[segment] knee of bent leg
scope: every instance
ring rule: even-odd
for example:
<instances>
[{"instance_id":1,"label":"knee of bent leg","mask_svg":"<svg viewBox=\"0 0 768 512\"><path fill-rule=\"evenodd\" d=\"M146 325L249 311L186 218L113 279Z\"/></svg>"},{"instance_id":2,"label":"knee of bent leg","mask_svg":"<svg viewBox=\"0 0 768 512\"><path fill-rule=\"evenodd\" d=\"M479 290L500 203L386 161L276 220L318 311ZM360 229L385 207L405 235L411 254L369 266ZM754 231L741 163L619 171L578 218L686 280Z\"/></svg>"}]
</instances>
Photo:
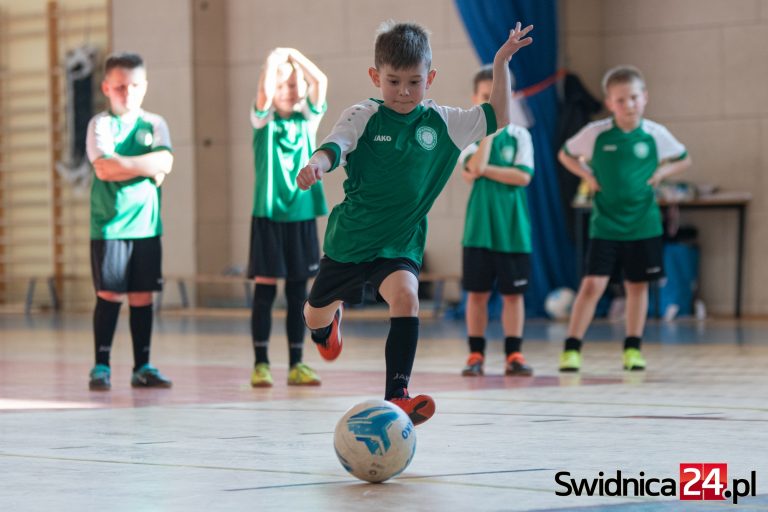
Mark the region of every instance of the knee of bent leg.
<instances>
[{"instance_id":1,"label":"knee of bent leg","mask_svg":"<svg viewBox=\"0 0 768 512\"><path fill-rule=\"evenodd\" d=\"M405 286L403 287L399 287L393 291L390 300L390 309L394 316L417 316L419 309L419 303L417 290Z\"/></svg>"}]
</instances>

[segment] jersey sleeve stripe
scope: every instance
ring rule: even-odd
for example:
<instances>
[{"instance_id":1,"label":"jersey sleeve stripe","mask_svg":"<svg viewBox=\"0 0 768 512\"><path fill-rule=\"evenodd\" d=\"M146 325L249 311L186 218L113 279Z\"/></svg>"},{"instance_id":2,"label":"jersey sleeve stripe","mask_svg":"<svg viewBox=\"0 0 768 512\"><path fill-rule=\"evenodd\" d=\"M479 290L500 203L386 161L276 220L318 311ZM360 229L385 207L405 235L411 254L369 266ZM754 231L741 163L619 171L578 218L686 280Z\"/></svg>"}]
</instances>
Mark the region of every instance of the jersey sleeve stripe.
<instances>
[{"instance_id":1,"label":"jersey sleeve stripe","mask_svg":"<svg viewBox=\"0 0 768 512\"><path fill-rule=\"evenodd\" d=\"M483 103L481 106L485 114L487 127L486 128L486 136L494 133L498 130L497 123L497 119L493 107L488 103Z\"/></svg>"},{"instance_id":2,"label":"jersey sleeve stripe","mask_svg":"<svg viewBox=\"0 0 768 512\"><path fill-rule=\"evenodd\" d=\"M330 151L333 155L333 160L330 167L329 172L339 166L341 158L341 149L337 143L331 142L326 142L321 145L313 154L321 150L325 150Z\"/></svg>"}]
</instances>

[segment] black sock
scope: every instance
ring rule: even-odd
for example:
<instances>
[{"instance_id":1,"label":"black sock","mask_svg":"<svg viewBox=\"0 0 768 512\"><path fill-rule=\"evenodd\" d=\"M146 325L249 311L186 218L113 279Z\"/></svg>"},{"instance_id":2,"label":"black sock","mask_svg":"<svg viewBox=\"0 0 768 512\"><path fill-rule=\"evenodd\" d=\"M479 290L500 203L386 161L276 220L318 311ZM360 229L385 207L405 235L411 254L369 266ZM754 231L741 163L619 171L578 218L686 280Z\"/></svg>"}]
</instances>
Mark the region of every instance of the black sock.
<instances>
[{"instance_id":1,"label":"black sock","mask_svg":"<svg viewBox=\"0 0 768 512\"><path fill-rule=\"evenodd\" d=\"M477 337L469 336L468 340L470 352L478 352L484 355L486 344L486 339L483 337Z\"/></svg>"},{"instance_id":2,"label":"black sock","mask_svg":"<svg viewBox=\"0 0 768 512\"><path fill-rule=\"evenodd\" d=\"M324 327L314 329L307 327L310 332L310 336L314 343L319 344L324 346L332 330L333 319L330 324ZM304 317L303 308L304 306L302 305L301 313L302 315L302 319L306 327L306 320Z\"/></svg>"},{"instance_id":3,"label":"black sock","mask_svg":"<svg viewBox=\"0 0 768 512\"><path fill-rule=\"evenodd\" d=\"M109 366L111 349L121 306L121 302L113 302L97 297L96 305L94 310L93 323L95 346L95 364L99 364Z\"/></svg>"},{"instance_id":4,"label":"black sock","mask_svg":"<svg viewBox=\"0 0 768 512\"><path fill-rule=\"evenodd\" d=\"M641 338L634 336L629 336L625 338L624 345L624 349L634 348L635 349L640 350L641 346Z\"/></svg>"},{"instance_id":5,"label":"black sock","mask_svg":"<svg viewBox=\"0 0 768 512\"><path fill-rule=\"evenodd\" d=\"M580 339L573 337L568 337L565 341L564 351L574 350L576 351L580 351L582 346L582 342Z\"/></svg>"},{"instance_id":6,"label":"black sock","mask_svg":"<svg viewBox=\"0 0 768 512\"><path fill-rule=\"evenodd\" d=\"M386 377L385 400L402 397L408 385L415 357L419 331L419 317L397 317L390 319L391 324L385 347Z\"/></svg>"},{"instance_id":7,"label":"black sock","mask_svg":"<svg viewBox=\"0 0 768 512\"><path fill-rule=\"evenodd\" d=\"M304 302L306 299L306 280L296 281L292 280L285 283L285 292L287 304L286 329L289 351L289 365L292 366L302 361L302 357L305 329L302 312Z\"/></svg>"},{"instance_id":8,"label":"black sock","mask_svg":"<svg viewBox=\"0 0 768 512\"><path fill-rule=\"evenodd\" d=\"M151 337L153 321L153 306L150 304L145 306L130 306L130 329L133 343L134 367L133 371L137 370L149 362Z\"/></svg>"},{"instance_id":9,"label":"black sock","mask_svg":"<svg viewBox=\"0 0 768 512\"><path fill-rule=\"evenodd\" d=\"M264 363L269 364L268 353L268 346L271 329L271 324L272 306L276 293L276 285L260 284L256 284L254 288L254 298L252 306L251 319L251 331L256 363Z\"/></svg>"},{"instance_id":10,"label":"black sock","mask_svg":"<svg viewBox=\"0 0 768 512\"><path fill-rule=\"evenodd\" d=\"M514 337L510 336L505 338L505 354L508 356L513 353L517 352L521 352L522 337Z\"/></svg>"}]
</instances>

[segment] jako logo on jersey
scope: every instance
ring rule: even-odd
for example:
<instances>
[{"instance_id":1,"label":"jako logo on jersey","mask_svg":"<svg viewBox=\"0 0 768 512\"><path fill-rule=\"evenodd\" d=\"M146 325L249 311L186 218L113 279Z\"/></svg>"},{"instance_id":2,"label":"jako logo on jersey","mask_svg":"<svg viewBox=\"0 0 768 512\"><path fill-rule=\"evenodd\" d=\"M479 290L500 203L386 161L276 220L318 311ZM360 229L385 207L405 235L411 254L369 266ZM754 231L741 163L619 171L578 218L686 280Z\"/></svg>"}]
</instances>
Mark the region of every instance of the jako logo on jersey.
<instances>
[{"instance_id":1,"label":"jako logo on jersey","mask_svg":"<svg viewBox=\"0 0 768 512\"><path fill-rule=\"evenodd\" d=\"M376 135L373 139L373 141L378 142L390 142L392 139L392 137L388 135Z\"/></svg>"},{"instance_id":2,"label":"jako logo on jersey","mask_svg":"<svg viewBox=\"0 0 768 512\"><path fill-rule=\"evenodd\" d=\"M604 145L603 147L603 151L610 152L612 152L617 151L617 146L615 145Z\"/></svg>"},{"instance_id":3,"label":"jako logo on jersey","mask_svg":"<svg viewBox=\"0 0 768 512\"><path fill-rule=\"evenodd\" d=\"M436 146L437 140L437 134L435 130L431 127L427 126L422 126L417 129L416 134L416 140L424 149L428 150L432 150Z\"/></svg>"},{"instance_id":4,"label":"jako logo on jersey","mask_svg":"<svg viewBox=\"0 0 768 512\"><path fill-rule=\"evenodd\" d=\"M644 142L637 142L633 147L633 151L635 156L639 159L643 159L647 157L650 153L650 149L648 144Z\"/></svg>"}]
</instances>

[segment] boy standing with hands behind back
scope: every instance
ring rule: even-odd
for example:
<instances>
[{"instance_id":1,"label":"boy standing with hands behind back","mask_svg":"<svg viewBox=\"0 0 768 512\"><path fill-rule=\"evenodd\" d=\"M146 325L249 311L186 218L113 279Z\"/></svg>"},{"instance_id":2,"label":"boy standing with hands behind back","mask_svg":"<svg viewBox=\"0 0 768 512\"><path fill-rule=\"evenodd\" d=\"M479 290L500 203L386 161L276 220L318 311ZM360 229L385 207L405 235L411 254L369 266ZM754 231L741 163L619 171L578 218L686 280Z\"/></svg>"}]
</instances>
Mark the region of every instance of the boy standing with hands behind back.
<instances>
[{"instance_id":1,"label":"boy standing with hands behind back","mask_svg":"<svg viewBox=\"0 0 768 512\"><path fill-rule=\"evenodd\" d=\"M375 43L374 66L367 71L384 99L363 101L345 110L332 131L297 177L297 185L305 190L323 178L325 173L341 166L346 169L345 199L334 208L329 218L320 269L304 308L305 321L322 356L328 361L337 358L342 349L341 324L341 302L361 303L365 285L373 286L389 306L390 329L385 348L386 374L384 398L401 407L417 425L427 421L435 412L434 400L428 395L409 396L408 389L418 338L418 275L423 256L427 226L427 213L450 176L461 150L508 123L511 98L509 62L514 53L533 42L527 35L532 26L522 29L519 22L495 56L493 89L489 102L467 110L440 106L424 98L437 73L431 67L431 49L426 31L420 25L390 22L382 25Z\"/></svg>"},{"instance_id":2,"label":"boy standing with hands behind back","mask_svg":"<svg viewBox=\"0 0 768 512\"><path fill-rule=\"evenodd\" d=\"M608 71L603 80L605 103L613 117L589 124L565 143L558 156L564 167L587 182L594 195L593 208L591 213L586 273L572 308L568 334L560 360L560 372L576 372L580 371L582 339L594 315L596 305L603 293L614 270L623 269L626 294L626 336L624 344L623 364L624 370L643 371L647 363L640 352L642 335L648 310L648 282L664 277L661 216L654 189L663 179L683 171L691 165L686 149L666 128L643 117L648 98L645 81L639 70L630 66L619 66Z\"/></svg>"}]
</instances>

